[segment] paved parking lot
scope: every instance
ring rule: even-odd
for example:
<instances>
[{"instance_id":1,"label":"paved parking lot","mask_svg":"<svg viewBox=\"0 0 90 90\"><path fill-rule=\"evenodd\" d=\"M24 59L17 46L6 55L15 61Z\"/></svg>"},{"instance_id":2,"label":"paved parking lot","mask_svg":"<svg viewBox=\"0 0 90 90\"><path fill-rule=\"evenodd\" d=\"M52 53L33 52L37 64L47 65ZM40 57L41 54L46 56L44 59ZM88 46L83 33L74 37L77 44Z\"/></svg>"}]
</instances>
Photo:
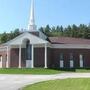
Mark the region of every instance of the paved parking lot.
<instances>
[{"instance_id":1,"label":"paved parking lot","mask_svg":"<svg viewBox=\"0 0 90 90\"><path fill-rule=\"evenodd\" d=\"M73 78L90 78L90 73L64 73L64 74L50 75L9 75L1 74L0 77L0 90L17 90L22 87L26 85L36 83L37 82L49 80L58 79Z\"/></svg>"}]
</instances>

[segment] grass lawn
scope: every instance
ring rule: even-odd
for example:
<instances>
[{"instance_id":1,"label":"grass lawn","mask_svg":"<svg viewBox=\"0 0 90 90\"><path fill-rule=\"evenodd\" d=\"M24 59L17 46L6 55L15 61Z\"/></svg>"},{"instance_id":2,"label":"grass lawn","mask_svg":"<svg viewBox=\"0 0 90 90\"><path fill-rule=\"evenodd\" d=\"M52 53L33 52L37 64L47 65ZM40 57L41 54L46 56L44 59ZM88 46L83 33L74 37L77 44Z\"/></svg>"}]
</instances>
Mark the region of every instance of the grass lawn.
<instances>
[{"instance_id":1,"label":"grass lawn","mask_svg":"<svg viewBox=\"0 0 90 90\"><path fill-rule=\"evenodd\" d=\"M53 74L57 74L61 72L63 71L50 69L39 68L35 69L37 68L33 69L27 69L23 68L21 69L15 68L11 68L13 69L0 69L0 74L40 74L44 75L45 74L50 74L48 75Z\"/></svg>"},{"instance_id":2,"label":"grass lawn","mask_svg":"<svg viewBox=\"0 0 90 90\"><path fill-rule=\"evenodd\" d=\"M90 90L90 78L86 79L70 79L58 80L48 81L44 82L31 85L24 88L21 90Z\"/></svg>"},{"instance_id":3,"label":"grass lawn","mask_svg":"<svg viewBox=\"0 0 90 90\"><path fill-rule=\"evenodd\" d=\"M67 72L73 72L78 73L76 72L80 73L78 72L83 73L90 73L90 69L61 69L63 70L59 69L60 70L54 69L48 69L40 68L28 69L24 68L20 69L16 68L11 68L9 69L0 69L0 74L40 74L38 75L43 74L41 75L47 74L45 75L49 74L47 75L53 74L57 74Z\"/></svg>"}]
</instances>

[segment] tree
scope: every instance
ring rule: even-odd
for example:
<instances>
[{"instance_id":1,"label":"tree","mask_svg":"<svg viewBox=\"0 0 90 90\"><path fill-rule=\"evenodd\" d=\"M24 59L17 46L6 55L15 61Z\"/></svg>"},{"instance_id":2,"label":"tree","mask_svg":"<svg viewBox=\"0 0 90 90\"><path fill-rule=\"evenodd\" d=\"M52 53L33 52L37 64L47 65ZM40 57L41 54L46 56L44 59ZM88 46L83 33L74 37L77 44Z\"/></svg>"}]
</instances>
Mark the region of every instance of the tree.
<instances>
[{"instance_id":1,"label":"tree","mask_svg":"<svg viewBox=\"0 0 90 90\"><path fill-rule=\"evenodd\" d=\"M6 43L4 42L8 41L8 36L6 32L4 32L1 36L1 43Z\"/></svg>"},{"instance_id":2,"label":"tree","mask_svg":"<svg viewBox=\"0 0 90 90\"><path fill-rule=\"evenodd\" d=\"M47 25L44 29L45 34L48 36L50 36L50 33L51 29L49 25Z\"/></svg>"},{"instance_id":3,"label":"tree","mask_svg":"<svg viewBox=\"0 0 90 90\"><path fill-rule=\"evenodd\" d=\"M59 35L63 36L63 33L64 29L62 25L61 24L60 29L61 34Z\"/></svg>"},{"instance_id":4,"label":"tree","mask_svg":"<svg viewBox=\"0 0 90 90\"><path fill-rule=\"evenodd\" d=\"M19 29L14 29L16 30L12 31L9 33L3 32L5 33L1 34L0 41L2 43L4 43L18 36L19 34L20 36L20 32Z\"/></svg>"},{"instance_id":5,"label":"tree","mask_svg":"<svg viewBox=\"0 0 90 90\"><path fill-rule=\"evenodd\" d=\"M58 26L60 25L51 27L48 25L45 26L47 27L40 27L39 30L45 34L50 37L51 36L56 37L63 36L68 37L83 38L90 39L90 23L88 26L84 24L79 24L81 25L77 26L74 24L72 25L68 25L68 26L64 28L63 26ZM16 37L22 33L18 30L20 29L14 29L16 30L12 31L9 33L4 32L3 34L0 34L0 43L4 43Z\"/></svg>"},{"instance_id":6,"label":"tree","mask_svg":"<svg viewBox=\"0 0 90 90\"><path fill-rule=\"evenodd\" d=\"M70 25L69 24L67 28L65 28L65 36L72 37L72 29Z\"/></svg>"},{"instance_id":7,"label":"tree","mask_svg":"<svg viewBox=\"0 0 90 90\"><path fill-rule=\"evenodd\" d=\"M74 23L72 26L72 37L78 37L78 28Z\"/></svg>"},{"instance_id":8,"label":"tree","mask_svg":"<svg viewBox=\"0 0 90 90\"><path fill-rule=\"evenodd\" d=\"M13 33L15 38L16 37L21 34L20 33L19 29L15 29Z\"/></svg>"},{"instance_id":9,"label":"tree","mask_svg":"<svg viewBox=\"0 0 90 90\"><path fill-rule=\"evenodd\" d=\"M42 27L40 27L39 30L40 31L44 33L44 28Z\"/></svg>"}]
</instances>

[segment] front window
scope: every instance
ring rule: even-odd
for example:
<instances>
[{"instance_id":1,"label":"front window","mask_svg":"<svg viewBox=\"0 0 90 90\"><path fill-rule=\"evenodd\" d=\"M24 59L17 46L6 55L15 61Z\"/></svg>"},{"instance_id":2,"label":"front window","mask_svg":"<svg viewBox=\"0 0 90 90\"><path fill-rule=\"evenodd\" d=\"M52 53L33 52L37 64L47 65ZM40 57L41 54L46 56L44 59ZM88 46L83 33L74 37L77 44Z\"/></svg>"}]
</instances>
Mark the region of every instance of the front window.
<instances>
[{"instance_id":1,"label":"front window","mask_svg":"<svg viewBox=\"0 0 90 90\"><path fill-rule=\"evenodd\" d=\"M62 52L60 55L60 60L64 60L64 56Z\"/></svg>"},{"instance_id":2,"label":"front window","mask_svg":"<svg viewBox=\"0 0 90 90\"><path fill-rule=\"evenodd\" d=\"M73 59L73 53L70 53L70 68L73 68L74 66L74 59L73 61L74 57Z\"/></svg>"},{"instance_id":3,"label":"front window","mask_svg":"<svg viewBox=\"0 0 90 90\"><path fill-rule=\"evenodd\" d=\"M84 61L83 63L84 59L83 61L83 55L81 54L79 55L80 63L80 68L83 68L84 66Z\"/></svg>"},{"instance_id":4,"label":"front window","mask_svg":"<svg viewBox=\"0 0 90 90\"><path fill-rule=\"evenodd\" d=\"M83 60L83 56L84 55L80 54L80 60Z\"/></svg>"},{"instance_id":5,"label":"front window","mask_svg":"<svg viewBox=\"0 0 90 90\"><path fill-rule=\"evenodd\" d=\"M62 52L60 55L60 68L63 68L64 66L64 56Z\"/></svg>"},{"instance_id":6,"label":"front window","mask_svg":"<svg viewBox=\"0 0 90 90\"><path fill-rule=\"evenodd\" d=\"M70 60L73 60L73 53L70 53Z\"/></svg>"}]
</instances>

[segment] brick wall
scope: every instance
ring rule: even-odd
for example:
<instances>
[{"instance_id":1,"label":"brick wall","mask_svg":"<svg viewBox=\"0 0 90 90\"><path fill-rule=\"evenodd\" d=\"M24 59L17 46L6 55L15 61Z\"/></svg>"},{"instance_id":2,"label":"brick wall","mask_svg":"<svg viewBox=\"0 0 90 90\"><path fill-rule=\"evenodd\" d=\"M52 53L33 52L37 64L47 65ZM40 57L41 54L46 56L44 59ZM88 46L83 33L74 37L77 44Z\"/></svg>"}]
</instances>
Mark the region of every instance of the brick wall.
<instances>
[{"instance_id":1,"label":"brick wall","mask_svg":"<svg viewBox=\"0 0 90 90\"><path fill-rule=\"evenodd\" d=\"M80 67L79 62L80 62L79 57L80 54L82 54L84 59L84 67L86 68L90 68L90 50L89 49L85 50L87 49L52 49L51 56L52 54L51 58L52 62L52 67L55 67L60 68L60 53L63 53L64 55L64 67L66 68L70 68L70 53L73 53L74 59L74 66L75 68L79 68Z\"/></svg>"}]
</instances>

